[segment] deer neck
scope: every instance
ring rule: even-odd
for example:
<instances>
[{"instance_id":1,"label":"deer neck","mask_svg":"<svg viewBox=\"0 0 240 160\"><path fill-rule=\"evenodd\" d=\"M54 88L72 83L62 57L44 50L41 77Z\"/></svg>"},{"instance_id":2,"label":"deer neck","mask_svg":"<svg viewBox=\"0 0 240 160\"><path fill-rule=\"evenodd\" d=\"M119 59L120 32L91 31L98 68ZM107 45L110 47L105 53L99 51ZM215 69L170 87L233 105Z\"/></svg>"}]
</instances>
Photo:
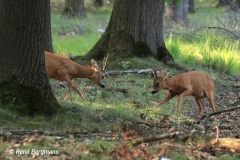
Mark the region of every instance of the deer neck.
<instances>
[{"instance_id":1,"label":"deer neck","mask_svg":"<svg viewBox=\"0 0 240 160\"><path fill-rule=\"evenodd\" d=\"M168 89L170 89L174 86L175 82L175 79L173 78L166 78L165 81L164 89L170 90Z\"/></svg>"},{"instance_id":2,"label":"deer neck","mask_svg":"<svg viewBox=\"0 0 240 160\"><path fill-rule=\"evenodd\" d=\"M77 65L76 70L76 74L75 72L74 78L86 78L91 79L91 78L95 71L93 68L87 67L81 65Z\"/></svg>"}]
</instances>

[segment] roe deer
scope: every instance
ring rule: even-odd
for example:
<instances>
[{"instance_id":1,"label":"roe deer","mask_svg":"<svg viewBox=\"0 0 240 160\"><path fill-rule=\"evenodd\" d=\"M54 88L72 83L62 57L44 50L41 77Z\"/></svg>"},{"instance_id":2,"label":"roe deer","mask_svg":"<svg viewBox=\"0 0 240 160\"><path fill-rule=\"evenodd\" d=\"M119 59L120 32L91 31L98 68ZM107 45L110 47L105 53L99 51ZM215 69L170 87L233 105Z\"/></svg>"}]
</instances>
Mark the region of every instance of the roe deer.
<instances>
[{"instance_id":1,"label":"roe deer","mask_svg":"<svg viewBox=\"0 0 240 160\"><path fill-rule=\"evenodd\" d=\"M86 67L79 64L73 61L68 58L50 53L50 52L45 51L45 64L48 78L52 78L60 81L64 81L67 82L68 86L68 90L64 98L65 101L69 98L70 90L73 89L84 99L84 97L80 91L76 86L72 80L75 78L87 78L93 81L97 84L103 88L105 87L103 79L104 79L105 75L105 70L107 62L108 56L104 58L103 63L103 69L100 69L97 64L95 60L91 59L90 63L90 67Z\"/></svg>"},{"instance_id":2,"label":"roe deer","mask_svg":"<svg viewBox=\"0 0 240 160\"><path fill-rule=\"evenodd\" d=\"M204 107L203 103L201 99L207 97L214 112L215 110L216 112L216 107L214 101L214 96L213 98L215 87L214 82L206 75L200 72L194 71L187 72L173 77L174 78L169 78L170 72L165 75L163 73L157 74L157 71L152 71L151 73L154 78L153 83L153 89L152 93L154 94L158 92L163 89L169 90L168 91L168 95L156 105L155 106L155 107L164 103L168 101L177 95L179 95L178 98L178 108L177 112L179 112L180 108L180 102L183 97L190 95L194 96L197 103L199 107L199 109L196 115L195 116L194 120L198 119L197 118L204 108Z\"/></svg>"}]
</instances>

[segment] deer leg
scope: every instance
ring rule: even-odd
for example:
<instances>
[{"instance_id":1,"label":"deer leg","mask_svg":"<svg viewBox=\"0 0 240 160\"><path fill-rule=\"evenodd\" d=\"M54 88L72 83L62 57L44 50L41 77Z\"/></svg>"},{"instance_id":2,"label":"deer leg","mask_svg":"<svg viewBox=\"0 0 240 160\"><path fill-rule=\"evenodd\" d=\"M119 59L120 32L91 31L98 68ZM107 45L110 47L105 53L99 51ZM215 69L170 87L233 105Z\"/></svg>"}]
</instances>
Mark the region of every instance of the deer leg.
<instances>
[{"instance_id":1,"label":"deer leg","mask_svg":"<svg viewBox=\"0 0 240 160\"><path fill-rule=\"evenodd\" d=\"M72 88L79 94L82 99L85 99L81 92L80 91L72 81L71 80L72 86Z\"/></svg>"},{"instance_id":2,"label":"deer leg","mask_svg":"<svg viewBox=\"0 0 240 160\"><path fill-rule=\"evenodd\" d=\"M190 95L191 91L192 90L186 90L180 94L178 98L178 106L177 113L181 112L180 111L180 105L181 99L185 97L186 96Z\"/></svg>"},{"instance_id":3,"label":"deer leg","mask_svg":"<svg viewBox=\"0 0 240 160\"><path fill-rule=\"evenodd\" d=\"M175 97L175 95L170 93L169 91L168 94L164 99L154 106L154 108L168 101L174 97Z\"/></svg>"},{"instance_id":4,"label":"deer leg","mask_svg":"<svg viewBox=\"0 0 240 160\"><path fill-rule=\"evenodd\" d=\"M68 90L64 98L64 102L65 101L69 98L70 92L70 86L68 84Z\"/></svg>"},{"instance_id":5,"label":"deer leg","mask_svg":"<svg viewBox=\"0 0 240 160\"><path fill-rule=\"evenodd\" d=\"M208 93L210 94L206 94L207 98L210 103L211 106L214 112L215 111L217 110L215 105L214 100L213 93Z\"/></svg>"},{"instance_id":6,"label":"deer leg","mask_svg":"<svg viewBox=\"0 0 240 160\"><path fill-rule=\"evenodd\" d=\"M213 92L209 93L206 93L206 96L208 100L209 101L213 111L215 112L217 110L214 102ZM215 121L216 120L216 116L214 116Z\"/></svg>"},{"instance_id":7,"label":"deer leg","mask_svg":"<svg viewBox=\"0 0 240 160\"><path fill-rule=\"evenodd\" d=\"M67 78L68 87L68 91L64 98L64 101L68 99L69 98L70 90L73 89L79 94L82 99L86 99L84 97L80 91L75 85L72 81L72 79L71 81L67 75L66 80Z\"/></svg>"},{"instance_id":8,"label":"deer leg","mask_svg":"<svg viewBox=\"0 0 240 160\"><path fill-rule=\"evenodd\" d=\"M195 96L195 99L199 107L199 109L197 113L194 118L195 121L199 115L202 111L203 109L204 111L204 106L202 100L200 98L196 98Z\"/></svg>"}]
</instances>

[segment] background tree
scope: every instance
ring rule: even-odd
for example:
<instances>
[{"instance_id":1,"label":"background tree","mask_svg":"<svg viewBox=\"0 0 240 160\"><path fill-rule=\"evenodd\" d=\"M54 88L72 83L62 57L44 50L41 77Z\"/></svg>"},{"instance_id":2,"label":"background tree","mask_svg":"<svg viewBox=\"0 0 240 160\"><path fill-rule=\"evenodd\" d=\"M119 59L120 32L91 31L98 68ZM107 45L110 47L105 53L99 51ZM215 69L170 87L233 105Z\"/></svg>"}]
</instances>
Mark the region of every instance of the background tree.
<instances>
[{"instance_id":1,"label":"background tree","mask_svg":"<svg viewBox=\"0 0 240 160\"><path fill-rule=\"evenodd\" d=\"M239 9L240 7L240 0L236 0L235 2L237 5Z\"/></svg>"},{"instance_id":2,"label":"background tree","mask_svg":"<svg viewBox=\"0 0 240 160\"><path fill-rule=\"evenodd\" d=\"M94 5L97 7L102 7L104 5L103 0L94 0Z\"/></svg>"},{"instance_id":3,"label":"background tree","mask_svg":"<svg viewBox=\"0 0 240 160\"><path fill-rule=\"evenodd\" d=\"M84 6L84 0L65 0L65 6L63 12L63 14L71 17L76 16L81 19L81 18L85 18L86 16L86 14Z\"/></svg>"},{"instance_id":4,"label":"background tree","mask_svg":"<svg viewBox=\"0 0 240 160\"><path fill-rule=\"evenodd\" d=\"M218 7L228 6L234 3L234 0L219 0L217 6Z\"/></svg>"},{"instance_id":5,"label":"background tree","mask_svg":"<svg viewBox=\"0 0 240 160\"><path fill-rule=\"evenodd\" d=\"M240 5L240 0L235 0L235 2L231 4L230 5L230 9L234 11L239 11Z\"/></svg>"},{"instance_id":6,"label":"background tree","mask_svg":"<svg viewBox=\"0 0 240 160\"><path fill-rule=\"evenodd\" d=\"M178 23L184 22L187 21L188 17L189 1L190 0L170 0L169 4L168 2L167 4L166 11L166 15L168 20L171 21Z\"/></svg>"},{"instance_id":7,"label":"background tree","mask_svg":"<svg viewBox=\"0 0 240 160\"><path fill-rule=\"evenodd\" d=\"M44 51L49 39L49 28L46 22L49 22L50 16L49 0L40 0L36 1L28 0L0 0L0 46L1 50L0 65L0 106L25 114L31 114L31 115L39 113L46 114L52 114L60 107L53 94L46 73L44 58Z\"/></svg>"},{"instance_id":8,"label":"background tree","mask_svg":"<svg viewBox=\"0 0 240 160\"><path fill-rule=\"evenodd\" d=\"M164 4L164 0L158 0L160 1L152 0L145 1L141 0L115 0L110 20L105 32L100 39L84 58L88 58L86 59L95 58L101 59L105 54L109 53L113 56L123 57L125 56L129 56L134 54L138 56L143 57L150 55L155 56L156 58L165 62L174 62L172 57L166 48L165 45L162 32L163 24Z\"/></svg>"},{"instance_id":9,"label":"background tree","mask_svg":"<svg viewBox=\"0 0 240 160\"><path fill-rule=\"evenodd\" d=\"M189 0L189 13L195 13L194 0Z\"/></svg>"}]
</instances>

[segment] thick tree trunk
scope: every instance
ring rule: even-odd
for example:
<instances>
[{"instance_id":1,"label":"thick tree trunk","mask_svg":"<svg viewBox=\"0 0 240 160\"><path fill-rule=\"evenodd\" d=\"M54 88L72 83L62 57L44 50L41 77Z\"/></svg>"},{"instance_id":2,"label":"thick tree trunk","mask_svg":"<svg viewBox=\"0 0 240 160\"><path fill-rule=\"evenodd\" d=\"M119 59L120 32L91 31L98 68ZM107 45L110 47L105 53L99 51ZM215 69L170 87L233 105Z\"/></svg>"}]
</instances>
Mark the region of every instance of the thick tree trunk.
<instances>
[{"instance_id":1,"label":"thick tree trunk","mask_svg":"<svg viewBox=\"0 0 240 160\"><path fill-rule=\"evenodd\" d=\"M88 58L102 58L105 54L110 53L118 54L124 57L123 55L131 55L132 53L138 56L143 57L150 55L153 55L157 58L166 62L173 62L173 58L166 50L162 32L163 24L164 4L164 0L158 0L160 1L152 0L143 1L141 0L115 0L113 9L109 24L104 34L94 47L93 47L85 57ZM164 47L164 53L161 51Z\"/></svg>"},{"instance_id":2,"label":"thick tree trunk","mask_svg":"<svg viewBox=\"0 0 240 160\"><path fill-rule=\"evenodd\" d=\"M166 13L168 20L176 23L182 23L187 21L188 19L189 0L183 0L180 2L178 1L180 0L170 0L169 4L168 4L166 9ZM178 4L180 3L180 5Z\"/></svg>"},{"instance_id":3,"label":"thick tree trunk","mask_svg":"<svg viewBox=\"0 0 240 160\"><path fill-rule=\"evenodd\" d=\"M68 16L72 17L76 16L81 19L81 18L85 18L86 16L84 5L84 0L65 0L65 7L63 13L64 14Z\"/></svg>"},{"instance_id":4,"label":"thick tree trunk","mask_svg":"<svg viewBox=\"0 0 240 160\"><path fill-rule=\"evenodd\" d=\"M48 0L35 1L29 0L0 0L0 46L1 50L0 63L0 82L1 86L0 101L0 106L12 106L7 104L8 102L19 107L14 109L17 110L21 108L20 106L30 107L25 109L26 114L33 114L37 113L50 114L54 112L55 107L59 107L54 96L46 74L44 59L44 50L47 48L46 45L49 38L49 29L45 23L49 21L50 13L48 8L50 1ZM9 91L4 92L3 87L9 87ZM8 98L3 101L3 97L8 97ZM54 107L51 108L51 101ZM44 109L48 106L48 110Z\"/></svg>"}]
</instances>

